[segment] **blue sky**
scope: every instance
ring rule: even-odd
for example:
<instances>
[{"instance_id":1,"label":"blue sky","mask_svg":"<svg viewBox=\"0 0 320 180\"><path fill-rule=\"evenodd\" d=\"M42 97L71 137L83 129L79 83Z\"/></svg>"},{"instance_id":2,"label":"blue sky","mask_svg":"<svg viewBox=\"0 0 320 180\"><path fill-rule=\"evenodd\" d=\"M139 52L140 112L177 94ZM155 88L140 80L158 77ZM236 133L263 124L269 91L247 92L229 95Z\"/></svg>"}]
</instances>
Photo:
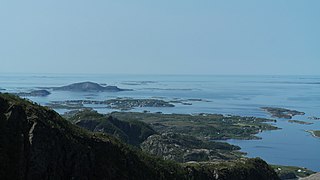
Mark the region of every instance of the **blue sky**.
<instances>
[{"instance_id":1,"label":"blue sky","mask_svg":"<svg viewBox=\"0 0 320 180\"><path fill-rule=\"evenodd\" d=\"M97 0L93 1L83 0L37 0L23 1L12 0L0 2L0 52L1 72L23 73L27 72L38 73L98 73L153 74L235 74L306 75L320 75L320 0L268 0L264 1L252 0L230 0L226 1L204 0L163 0L159 1L141 0L136 1L122 0Z\"/></svg>"}]
</instances>

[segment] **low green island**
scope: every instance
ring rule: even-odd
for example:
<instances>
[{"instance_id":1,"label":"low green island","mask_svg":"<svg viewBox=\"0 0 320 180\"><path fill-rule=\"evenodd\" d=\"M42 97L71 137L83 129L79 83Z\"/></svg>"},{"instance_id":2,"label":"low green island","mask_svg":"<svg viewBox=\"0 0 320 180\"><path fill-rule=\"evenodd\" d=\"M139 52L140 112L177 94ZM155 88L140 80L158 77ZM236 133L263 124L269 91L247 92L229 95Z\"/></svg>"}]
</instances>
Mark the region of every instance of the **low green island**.
<instances>
[{"instance_id":1,"label":"low green island","mask_svg":"<svg viewBox=\"0 0 320 180\"><path fill-rule=\"evenodd\" d=\"M305 125L310 125L314 123L304 121L296 120L288 120L288 122L293 123L295 123Z\"/></svg>"},{"instance_id":2,"label":"low green island","mask_svg":"<svg viewBox=\"0 0 320 180\"><path fill-rule=\"evenodd\" d=\"M261 109L266 111L272 115L272 117L283 118L287 119L291 119L293 116L300 115L305 115L305 113L303 112L299 112L301 111L287 109L283 108L273 107L261 107Z\"/></svg>"},{"instance_id":3,"label":"low green island","mask_svg":"<svg viewBox=\"0 0 320 180\"><path fill-rule=\"evenodd\" d=\"M135 108L144 107L174 107L175 105L167 101L162 100L158 99L145 99L123 98L116 98L114 99L110 99L102 101L94 100L75 100L57 101L53 101L51 102L46 104L47 106L52 108L55 109L66 109L71 110L84 109L86 104L87 105L105 105L105 107L104 108L121 110L123 111L130 110Z\"/></svg>"},{"instance_id":4,"label":"low green island","mask_svg":"<svg viewBox=\"0 0 320 180\"><path fill-rule=\"evenodd\" d=\"M320 138L320 130L310 130L306 131L308 132L313 136L319 138Z\"/></svg>"},{"instance_id":5,"label":"low green island","mask_svg":"<svg viewBox=\"0 0 320 180\"><path fill-rule=\"evenodd\" d=\"M105 105L105 107L104 108L121 110L122 111L126 111L131 110L135 108L148 107L175 107L175 104L188 105L192 105L192 102L210 102L210 101L202 99L183 99L175 98L171 100L166 101L158 97L159 98L148 98L144 99L140 98L120 97L112 99L110 99L101 101L101 100L76 100L54 101L50 101L52 102L46 104L47 106L52 108L55 109L60 109L75 110L84 109L86 105ZM95 107L98 108L103 108L101 107Z\"/></svg>"}]
</instances>

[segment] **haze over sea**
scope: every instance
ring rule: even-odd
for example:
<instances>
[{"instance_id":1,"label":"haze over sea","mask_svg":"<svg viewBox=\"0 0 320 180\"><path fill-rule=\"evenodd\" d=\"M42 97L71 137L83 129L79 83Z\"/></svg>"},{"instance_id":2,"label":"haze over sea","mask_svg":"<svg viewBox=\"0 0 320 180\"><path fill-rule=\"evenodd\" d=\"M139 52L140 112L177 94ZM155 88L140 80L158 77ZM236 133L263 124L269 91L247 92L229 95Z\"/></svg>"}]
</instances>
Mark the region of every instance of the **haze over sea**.
<instances>
[{"instance_id":1,"label":"haze over sea","mask_svg":"<svg viewBox=\"0 0 320 180\"><path fill-rule=\"evenodd\" d=\"M320 76L246 76L202 75L109 75L98 74L96 75L72 74L7 74L0 74L0 84L1 92L26 92L44 87L51 87L68 85L77 82L90 81L103 84L114 85L123 88L133 89L133 91L113 92L76 92L52 91L50 95L46 97L27 97L30 99L43 105L52 101L65 100L81 100L85 99L100 100L104 100L119 97L146 98L154 98L168 100L189 100L192 105L175 104L175 107L157 108L136 108L131 111L141 112L145 110L152 112L175 113L213 113L270 118L272 116L259 108L265 106L287 108L305 112L306 114L302 116L294 116L293 120L301 120L314 123L311 125L306 125L290 123L285 119L274 118L278 120L274 125L283 129L280 130L263 132L258 135L262 140L228 140L229 143L235 144L240 146L244 152L247 152L249 157L260 157L272 164L302 166L316 171L320 171L320 158L319 154L320 146L320 139L314 137L306 131L320 129L320 121L308 119L308 117L320 117ZM109 109L103 106L94 106L93 108L102 113L107 113L115 110ZM68 110L59 109L58 112L63 113ZM202 99L202 101L192 101L189 99Z\"/></svg>"}]
</instances>

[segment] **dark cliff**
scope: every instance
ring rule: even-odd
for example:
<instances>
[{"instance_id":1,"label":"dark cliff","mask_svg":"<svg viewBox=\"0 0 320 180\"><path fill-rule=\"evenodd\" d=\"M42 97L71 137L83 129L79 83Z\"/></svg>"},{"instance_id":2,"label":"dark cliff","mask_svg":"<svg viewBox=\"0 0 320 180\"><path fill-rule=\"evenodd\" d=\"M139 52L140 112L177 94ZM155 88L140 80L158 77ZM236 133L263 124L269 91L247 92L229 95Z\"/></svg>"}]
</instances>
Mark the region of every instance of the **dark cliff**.
<instances>
[{"instance_id":1,"label":"dark cliff","mask_svg":"<svg viewBox=\"0 0 320 180\"><path fill-rule=\"evenodd\" d=\"M97 133L91 133L85 130L75 126L60 117L56 112L11 95L0 93L0 179L230 179L279 179L274 171L262 159L249 159L232 162L205 164L179 164L154 158L133 149L111 137Z\"/></svg>"}]
</instances>

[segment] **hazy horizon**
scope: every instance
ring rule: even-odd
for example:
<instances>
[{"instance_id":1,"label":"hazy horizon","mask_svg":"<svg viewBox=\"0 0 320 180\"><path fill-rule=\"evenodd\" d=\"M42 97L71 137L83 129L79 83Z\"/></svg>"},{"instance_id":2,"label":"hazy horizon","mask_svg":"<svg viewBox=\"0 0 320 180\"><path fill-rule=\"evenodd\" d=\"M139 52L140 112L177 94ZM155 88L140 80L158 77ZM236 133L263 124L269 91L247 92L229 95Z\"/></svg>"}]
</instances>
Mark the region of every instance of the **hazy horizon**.
<instances>
[{"instance_id":1,"label":"hazy horizon","mask_svg":"<svg viewBox=\"0 0 320 180\"><path fill-rule=\"evenodd\" d=\"M43 1L37 0L20 2L14 1L0 2L0 19L2 23L0 37L1 41L0 46L1 73L9 73L96 74L156 74L219 75L319 75L320 59L320 26L318 22L320 18L320 1L315 0L305 1L294 0L290 1L280 1L272 0L265 2L249 0L241 1L178 1L161 1L157 2L143 1L134 2L130 1L89 1L79 0L61 1Z\"/></svg>"}]
</instances>

